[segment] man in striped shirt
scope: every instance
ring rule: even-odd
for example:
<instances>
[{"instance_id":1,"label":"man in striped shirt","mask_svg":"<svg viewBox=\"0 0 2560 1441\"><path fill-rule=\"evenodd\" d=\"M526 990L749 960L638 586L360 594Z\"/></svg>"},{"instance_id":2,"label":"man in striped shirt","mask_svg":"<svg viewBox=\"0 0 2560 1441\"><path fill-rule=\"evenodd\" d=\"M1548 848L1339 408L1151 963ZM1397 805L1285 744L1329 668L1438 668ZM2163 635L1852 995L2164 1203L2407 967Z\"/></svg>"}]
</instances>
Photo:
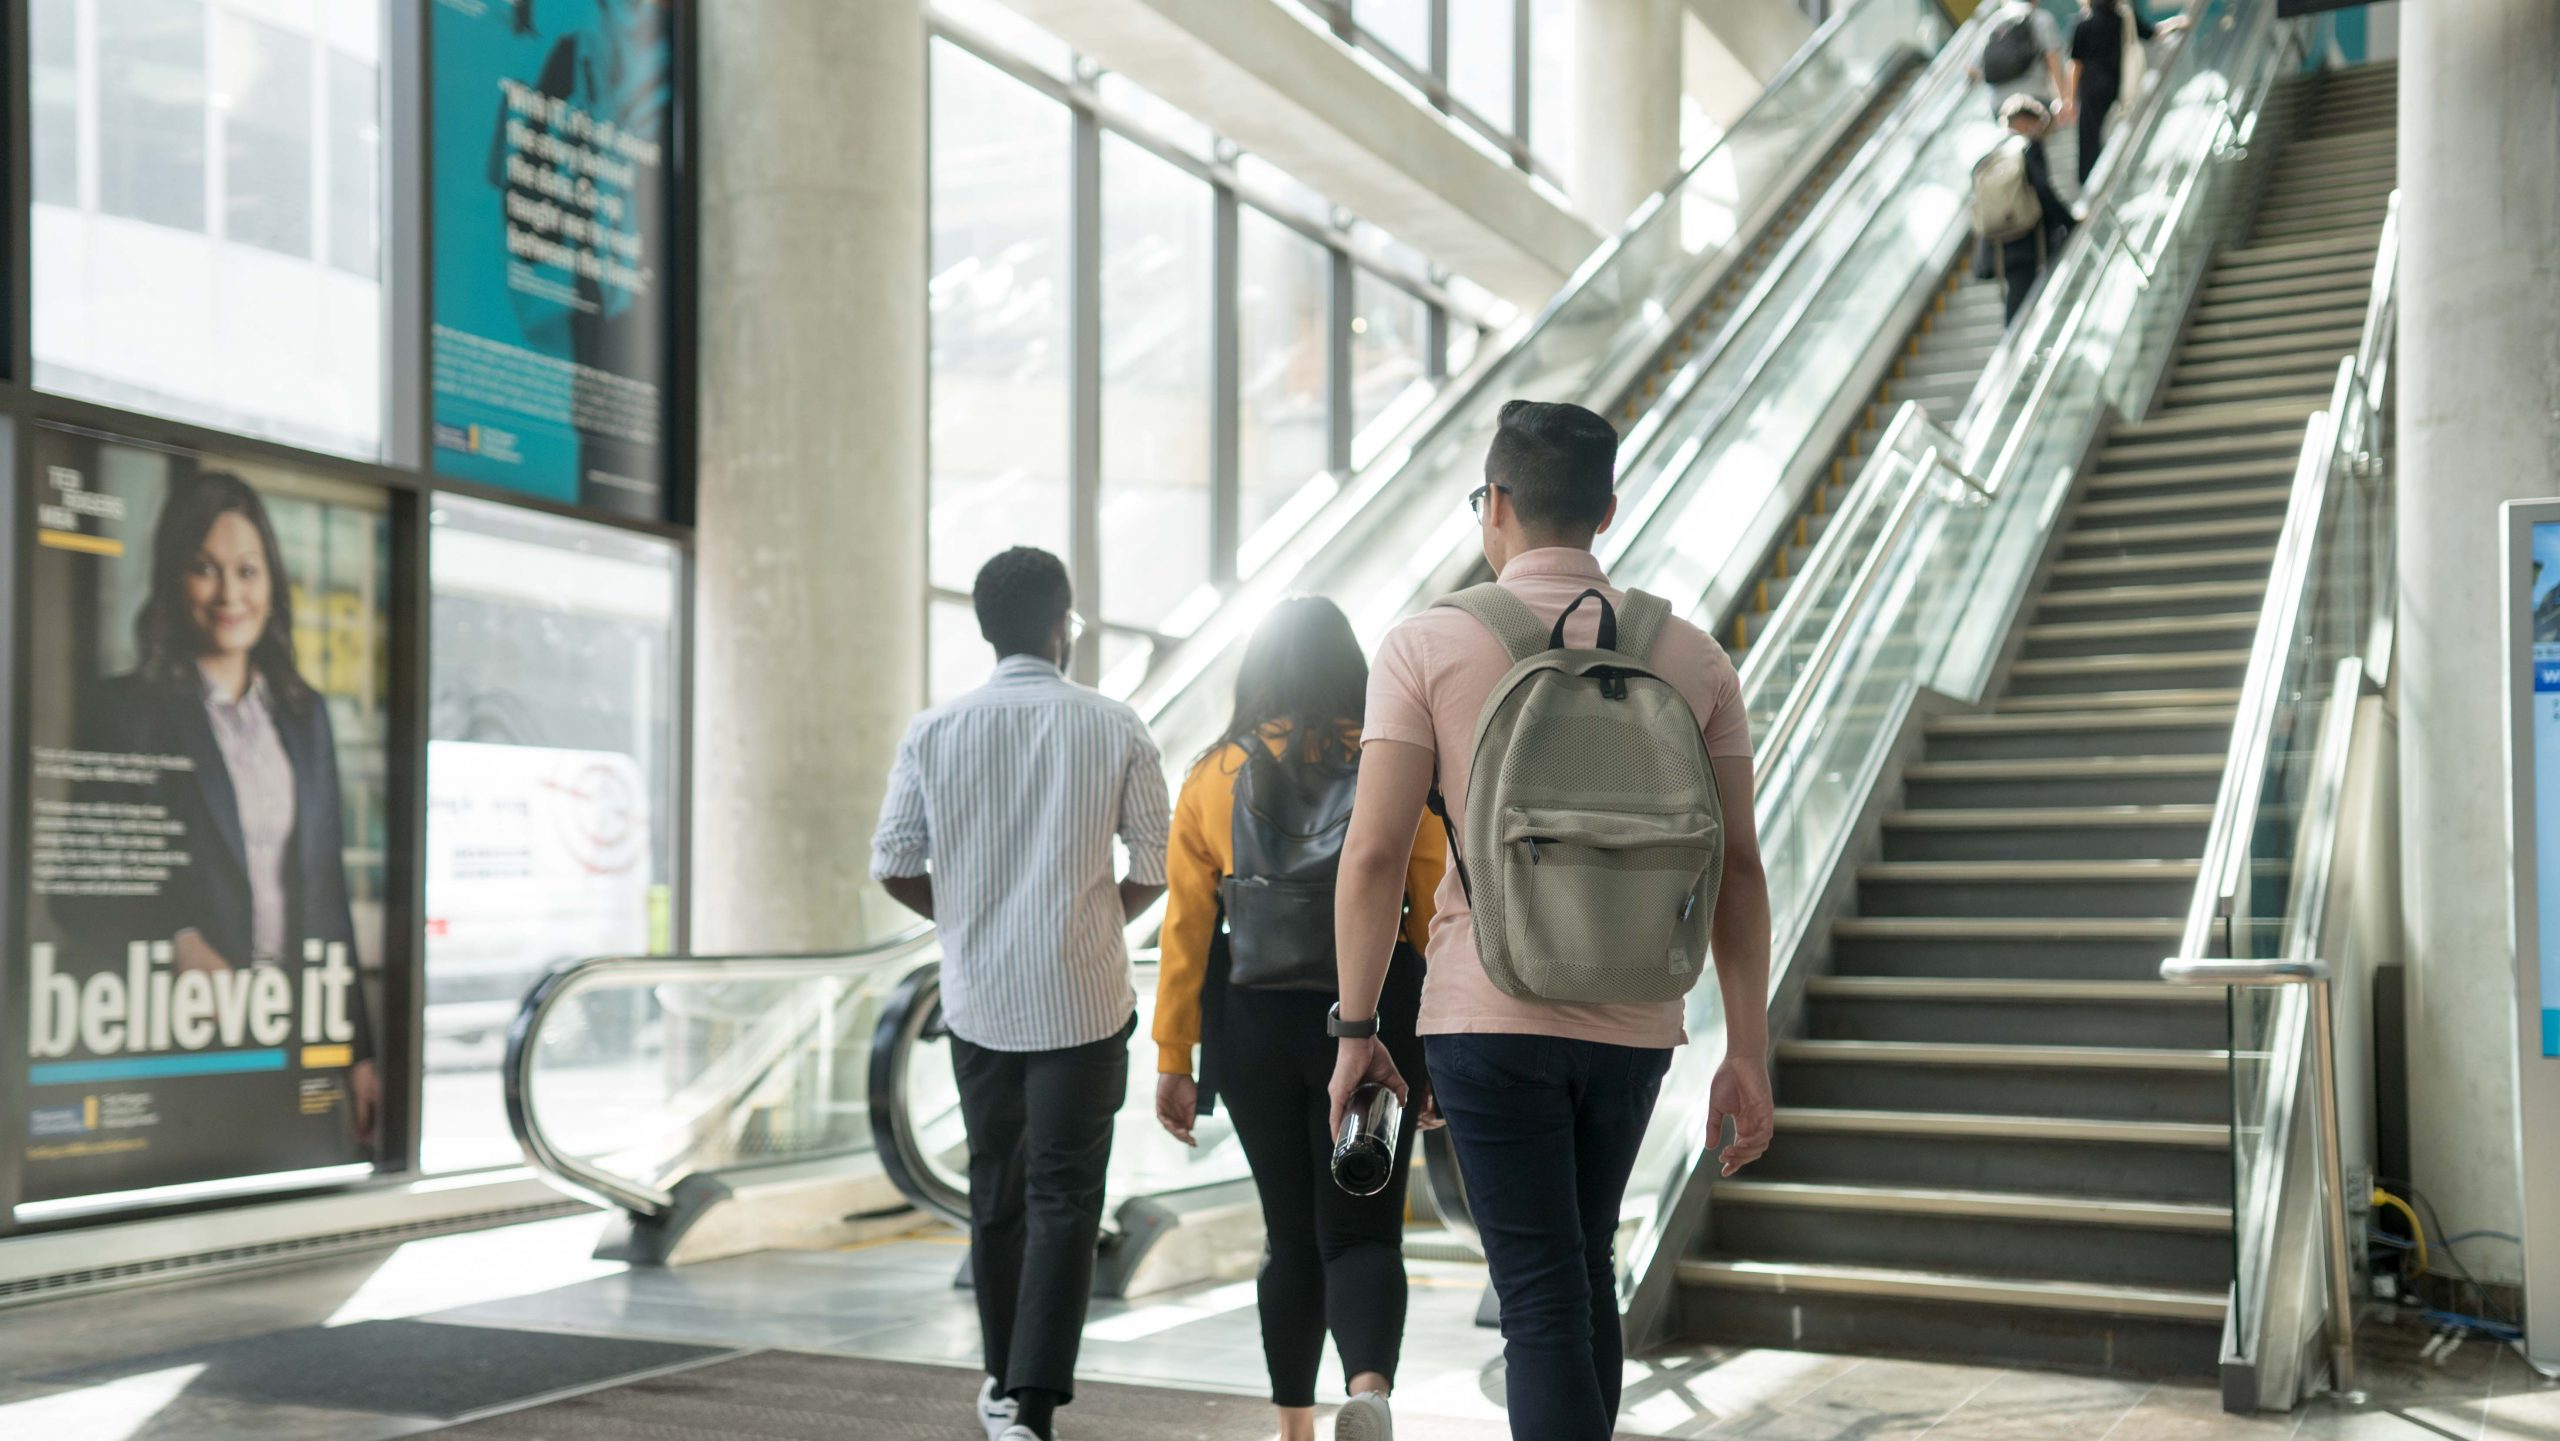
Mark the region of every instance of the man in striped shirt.
<instances>
[{"instance_id":1,"label":"man in striped shirt","mask_svg":"<svg viewBox=\"0 0 2560 1441\"><path fill-rule=\"evenodd\" d=\"M1047 551L1016 547L987 562L972 589L977 619L999 662L989 684L918 716L901 743L875 837L872 873L900 903L937 922L943 948L942 994L969 1143L973 1273L988 1375L977 1406L982 1426L996 1441L1052 1441L1051 1412L1069 1399L1093 1272L1114 1119L1127 1094L1127 1049L1136 1011L1123 928L1164 891L1170 810L1160 752L1131 708L1068 681L1061 672L1080 630L1064 565ZM1128 876L1115 880L1114 835L1128 850Z\"/></svg>"}]
</instances>

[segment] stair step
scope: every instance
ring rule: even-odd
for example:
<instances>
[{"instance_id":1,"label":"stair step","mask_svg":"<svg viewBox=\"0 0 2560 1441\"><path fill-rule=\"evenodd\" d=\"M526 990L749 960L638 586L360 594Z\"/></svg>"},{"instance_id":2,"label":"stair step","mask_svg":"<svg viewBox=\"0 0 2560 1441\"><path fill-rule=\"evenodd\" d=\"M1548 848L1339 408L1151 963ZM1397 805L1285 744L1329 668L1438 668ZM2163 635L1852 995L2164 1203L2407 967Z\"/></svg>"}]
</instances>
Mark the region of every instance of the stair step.
<instances>
[{"instance_id":1,"label":"stair step","mask_svg":"<svg viewBox=\"0 0 2560 1441\"><path fill-rule=\"evenodd\" d=\"M2289 260L2340 255L2360 251L2369 256L2378 248L2380 226L2378 222L2367 232L2359 236L2337 236L2244 246L2224 252L2222 259L2227 262L2252 263L2267 260Z\"/></svg>"},{"instance_id":2,"label":"stair step","mask_svg":"<svg viewBox=\"0 0 2560 1441\"><path fill-rule=\"evenodd\" d=\"M2211 284L2220 284L2305 276L2326 277L2339 284L2355 284L2360 278L2370 280L2374 256L2343 251L2338 254L2245 261L2218 258L2211 271Z\"/></svg>"},{"instance_id":3,"label":"stair step","mask_svg":"<svg viewBox=\"0 0 2560 1441\"><path fill-rule=\"evenodd\" d=\"M2229 744L2236 706L2171 707L2114 711L2083 708L2039 709L1943 719L1927 727L1929 761L2057 759L2093 755L2225 755Z\"/></svg>"},{"instance_id":4,"label":"stair step","mask_svg":"<svg viewBox=\"0 0 2560 1441\"><path fill-rule=\"evenodd\" d=\"M2283 516L2241 517L2075 528L2065 536L2066 553L2099 551L2123 554L2174 554L2191 547L2227 546L2261 539L2272 542L2282 528Z\"/></svg>"},{"instance_id":5,"label":"stair step","mask_svg":"<svg viewBox=\"0 0 2560 1441\"><path fill-rule=\"evenodd\" d=\"M2222 493L2234 487L2290 486L2299 460L2299 447L2288 453L2273 445L2257 456L2181 464L2173 463L2096 473L2089 478L2082 493L2090 500L2193 497Z\"/></svg>"},{"instance_id":6,"label":"stair step","mask_svg":"<svg viewBox=\"0 0 2560 1441\"><path fill-rule=\"evenodd\" d=\"M2223 579L2263 579L2273 565L2273 548L2241 547L2156 554L2068 559L2056 562L2051 573L2057 582L2104 582L2139 576L2182 577L2192 580Z\"/></svg>"},{"instance_id":7,"label":"stair step","mask_svg":"<svg viewBox=\"0 0 2560 1441\"><path fill-rule=\"evenodd\" d=\"M2340 361L2349 353L2345 347L2333 352L2315 348L2281 350L2252 357L2197 362L2183 361L2172 370L2172 387L2197 383L2283 376L2315 377L2324 382L2335 375Z\"/></svg>"},{"instance_id":8,"label":"stair step","mask_svg":"<svg viewBox=\"0 0 2560 1441\"><path fill-rule=\"evenodd\" d=\"M2209 804L2218 797L2224 757L2201 754L2183 756L2077 757L1996 761L1925 761L1912 764L1904 771L1905 805L1912 810L1961 807L2016 808L2038 804L2101 806L2156 804Z\"/></svg>"},{"instance_id":9,"label":"stair step","mask_svg":"<svg viewBox=\"0 0 2560 1441\"><path fill-rule=\"evenodd\" d=\"M2201 643L2226 648L2234 644L2245 648L2254 637L2260 616L2255 611L2212 615L2189 615L2081 621L2031 623L2025 634L2024 659L2036 660L2190 650Z\"/></svg>"},{"instance_id":10,"label":"stair step","mask_svg":"<svg viewBox=\"0 0 2560 1441\"><path fill-rule=\"evenodd\" d=\"M2176 919L2061 917L1894 917L1847 917L1834 922L1835 938L1861 940L1922 940L2023 939L2056 943L2090 940L2163 941L2173 945L2182 938L2184 922ZM2197 807L2209 817L2211 807Z\"/></svg>"},{"instance_id":11,"label":"stair step","mask_svg":"<svg viewBox=\"0 0 2560 1441\"><path fill-rule=\"evenodd\" d=\"M2090 971L2068 963L2043 973L1946 976L1902 971L1829 977L1809 985L1802 1032L1809 1039L1949 1043L1988 1045L2133 1046L2209 1050L2228 1042L2227 1008L2223 996L2208 990L2202 1004L2181 997L2199 989ZM2192 898L2193 881L2160 893L2181 908Z\"/></svg>"},{"instance_id":12,"label":"stair step","mask_svg":"<svg viewBox=\"0 0 2560 1441\"><path fill-rule=\"evenodd\" d=\"M2197 1122L2227 1118L2231 1107L2229 1063L2223 1051L2177 1048L1790 1039L1774 1047L1776 1092L1799 1104L1898 1107L1922 1111L2006 1111L2024 1114Z\"/></svg>"},{"instance_id":13,"label":"stair step","mask_svg":"<svg viewBox=\"0 0 2560 1441\"><path fill-rule=\"evenodd\" d=\"M1745 1261L1687 1260L1678 1264L1679 1280L1690 1286L1787 1294L1806 1293L1967 1303L2104 1316L2141 1316L2219 1326L2226 1300L2222 1292L1984 1278L1926 1272L1827 1265L1777 1265Z\"/></svg>"},{"instance_id":14,"label":"stair step","mask_svg":"<svg viewBox=\"0 0 2560 1441\"><path fill-rule=\"evenodd\" d=\"M2241 695L2239 686L2149 690L2110 691L2077 696L2001 697L1994 713L2005 716L2074 713L2101 719L2109 713L2141 714L2163 710L2203 709L2235 710Z\"/></svg>"},{"instance_id":15,"label":"stair step","mask_svg":"<svg viewBox=\"0 0 2560 1441\"><path fill-rule=\"evenodd\" d=\"M2252 380L2192 380L2173 377L2161 401L2168 408L2216 404L2234 400L2279 397L2313 410L2321 406L2334 389L2334 374L2327 372L2299 373L2272 375Z\"/></svg>"},{"instance_id":16,"label":"stair step","mask_svg":"<svg viewBox=\"0 0 2560 1441\"><path fill-rule=\"evenodd\" d=\"M2030 920L2066 915L2081 919L2155 920L2183 915L2192 901L2198 870L2197 862L2173 860L2056 861L2005 859L1994 861L1886 861L1861 866L1857 872L1859 910L1869 919ZM2027 807L1981 805L1951 807L1960 810L2013 810Z\"/></svg>"},{"instance_id":17,"label":"stair step","mask_svg":"<svg viewBox=\"0 0 2560 1441\"><path fill-rule=\"evenodd\" d=\"M2166 496L2142 496L2084 502L2075 512L2074 521L2109 520L2210 511L2264 510L2280 516L2290 502L2291 486L2276 484L2232 489L2213 493Z\"/></svg>"},{"instance_id":18,"label":"stair step","mask_svg":"<svg viewBox=\"0 0 2560 1441\"><path fill-rule=\"evenodd\" d=\"M2228 1234L2232 1220L2230 1207L2135 1200L2109 1200L2069 1196L1902 1187L1859 1186L1734 1179L1716 1185L1713 1196L1717 1205L1752 1205L1807 1210L2034 1221Z\"/></svg>"},{"instance_id":19,"label":"stair step","mask_svg":"<svg viewBox=\"0 0 2560 1441\"><path fill-rule=\"evenodd\" d=\"M2038 1117L2001 1114L1935 1113L1780 1106L1774 1111L1779 1134L1899 1134L1945 1139L1988 1139L2121 1144L2223 1151L2229 1149L2230 1135L2227 1124Z\"/></svg>"}]
</instances>

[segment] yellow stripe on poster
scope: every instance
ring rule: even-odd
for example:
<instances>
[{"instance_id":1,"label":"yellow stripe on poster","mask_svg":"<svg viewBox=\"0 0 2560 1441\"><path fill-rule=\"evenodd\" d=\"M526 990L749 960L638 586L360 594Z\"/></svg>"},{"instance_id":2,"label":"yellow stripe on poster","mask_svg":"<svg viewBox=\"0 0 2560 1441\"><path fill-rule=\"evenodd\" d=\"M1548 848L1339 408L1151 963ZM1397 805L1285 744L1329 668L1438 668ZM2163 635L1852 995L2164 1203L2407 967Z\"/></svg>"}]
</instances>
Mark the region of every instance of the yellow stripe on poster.
<instances>
[{"instance_id":1,"label":"yellow stripe on poster","mask_svg":"<svg viewBox=\"0 0 2560 1441\"><path fill-rule=\"evenodd\" d=\"M301 1067L306 1070L339 1069L351 1066L353 1058L351 1045L330 1045L308 1046L303 1049L301 1055Z\"/></svg>"},{"instance_id":2,"label":"yellow stripe on poster","mask_svg":"<svg viewBox=\"0 0 2560 1441\"><path fill-rule=\"evenodd\" d=\"M125 552L123 541L111 537L95 536L75 531L41 530L38 534L38 544L52 548L110 557L121 557Z\"/></svg>"}]
</instances>

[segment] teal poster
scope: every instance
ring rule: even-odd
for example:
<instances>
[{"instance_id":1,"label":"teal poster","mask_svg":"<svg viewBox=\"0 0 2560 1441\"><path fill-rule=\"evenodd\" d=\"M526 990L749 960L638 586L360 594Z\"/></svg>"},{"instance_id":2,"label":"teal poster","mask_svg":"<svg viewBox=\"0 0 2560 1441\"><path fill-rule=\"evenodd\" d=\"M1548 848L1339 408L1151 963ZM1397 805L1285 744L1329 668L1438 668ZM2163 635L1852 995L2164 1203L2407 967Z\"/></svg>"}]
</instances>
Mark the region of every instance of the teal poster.
<instances>
[{"instance_id":1,"label":"teal poster","mask_svg":"<svg viewBox=\"0 0 2560 1441\"><path fill-rule=\"evenodd\" d=\"M672 217L673 0L432 0L431 17L433 256L433 437L435 469L446 476L626 515L661 518L666 514Z\"/></svg>"}]
</instances>

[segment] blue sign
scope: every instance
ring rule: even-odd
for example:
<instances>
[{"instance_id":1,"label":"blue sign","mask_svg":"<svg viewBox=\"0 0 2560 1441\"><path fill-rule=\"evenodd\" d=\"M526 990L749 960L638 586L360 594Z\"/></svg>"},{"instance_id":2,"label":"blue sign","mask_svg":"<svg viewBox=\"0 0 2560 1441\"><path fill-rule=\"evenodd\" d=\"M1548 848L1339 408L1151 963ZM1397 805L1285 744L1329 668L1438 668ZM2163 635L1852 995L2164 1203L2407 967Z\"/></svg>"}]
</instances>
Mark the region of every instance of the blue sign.
<instances>
[{"instance_id":1,"label":"blue sign","mask_svg":"<svg viewBox=\"0 0 2560 1441\"><path fill-rule=\"evenodd\" d=\"M432 431L436 470L448 476L617 513L662 518L666 511L672 214L673 0L436 0L431 11L433 256Z\"/></svg>"}]
</instances>

